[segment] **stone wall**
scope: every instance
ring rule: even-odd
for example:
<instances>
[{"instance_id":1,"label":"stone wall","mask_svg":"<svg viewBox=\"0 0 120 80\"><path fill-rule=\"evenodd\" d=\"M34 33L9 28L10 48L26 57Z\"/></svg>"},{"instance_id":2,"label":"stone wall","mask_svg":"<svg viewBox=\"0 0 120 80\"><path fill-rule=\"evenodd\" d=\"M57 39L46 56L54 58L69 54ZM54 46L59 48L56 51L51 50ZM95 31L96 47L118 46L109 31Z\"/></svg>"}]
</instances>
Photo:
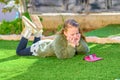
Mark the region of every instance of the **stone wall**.
<instances>
[{"instance_id":1,"label":"stone wall","mask_svg":"<svg viewBox=\"0 0 120 80\"><path fill-rule=\"evenodd\" d=\"M112 12L116 11L119 12L120 10L120 0L30 0L29 4L33 5L29 7L30 12L33 13L62 13L60 12L65 13L79 13L83 12L82 13L87 11L92 12Z\"/></svg>"},{"instance_id":2,"label":"stone wall","mask_svg":"<svg viewBox=\"0 0 120 80\"><path fill-rule=\"evenodd\" d=\"M35 14L36 14L43 18L43 26L47 29L56 29L58 26L59 25L63 24L63 19L73 18L79 22L84 31L88 31L100 28L110 24L120 24L120 0L30 0L30 4L33 6L29 7L29 12ZM49 15L43 15L47 13L52 13ZM86 12L87 10L89 13L90 14L85 14ZM66 14L69 13L70 13L70 15ZM62 15L62 13L64 14L66 15ZM55 15L53 14L56 13ZM94 13L96 14L93 14Z\"/></svg>"},{"instance_id":3,"label":"stone wall","mask_svg":"<svg viewBox=\"0 0 120 80\"><path fill-rule=\"evenodd\" d=\"M44 15L39 15L42 19L43 17L43 22L42 23L44 27L44 28L49 29L57 29L58 25L64 24L63 23L63 18L66 19L72 18L78 21L83 29L84 31L88 31L100 28L110 24L120 24L120 14L115 13L111 13L107 14L109 13L105 13L103 14L94 14L84 15L86 14L81 15L77 14L79 15L64 15L60 16L58 15L50 16L52 15L46 16L48 15L44 16L46 15L42 16Z\"/></svg>"}]
</instances>

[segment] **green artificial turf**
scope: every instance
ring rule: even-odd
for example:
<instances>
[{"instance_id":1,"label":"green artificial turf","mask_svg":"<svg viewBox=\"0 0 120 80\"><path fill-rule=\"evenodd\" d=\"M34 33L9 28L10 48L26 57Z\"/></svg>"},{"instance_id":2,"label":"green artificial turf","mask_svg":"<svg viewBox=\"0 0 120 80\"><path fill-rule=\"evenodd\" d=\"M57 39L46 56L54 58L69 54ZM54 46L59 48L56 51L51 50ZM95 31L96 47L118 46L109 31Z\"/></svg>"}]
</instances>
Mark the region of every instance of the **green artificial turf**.
<instances>
[{"instance_id":1,"label":"green artificial turf","mask_svg":"<svg viewBox=\"0 0 120 80\"><path fill-rule=\"evenodd\" d=\"M120 79L120 44L102 44L90 43L88 44L91 50L90 54L91 53L96 53L97 55L98 56L103 58L104 60L99 61L95 62L87 62L83 60L84 54L78 55L70 59L68 59L60 60L55 57L50 57L44 58L32 56L17 56L15 51L16 47L17 46L19 41L10 41L0 40L0 80L111 80ZM31 44L32 42L28 43Z\"/></svg>"},{"instance_id":2,"label":"green artificial turf","mask_svg":"<svg viewBox=\"0 0 120 80\"><path fill-rule=\"evenodd\" d=\"M103 37L107 37L120 36L120 24L115 24L113 25L109 25L102 28L98 29L85 33L86 36L92 36Z\"/></svg>"}]
</instances>

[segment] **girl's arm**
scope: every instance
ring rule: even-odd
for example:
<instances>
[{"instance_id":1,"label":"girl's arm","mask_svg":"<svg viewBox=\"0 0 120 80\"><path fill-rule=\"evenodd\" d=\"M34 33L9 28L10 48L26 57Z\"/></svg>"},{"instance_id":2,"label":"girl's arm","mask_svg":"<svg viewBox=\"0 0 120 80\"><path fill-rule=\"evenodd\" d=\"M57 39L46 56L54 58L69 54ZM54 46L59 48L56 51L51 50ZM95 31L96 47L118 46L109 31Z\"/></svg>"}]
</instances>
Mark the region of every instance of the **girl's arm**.
<instances>
[{"instance_id":1,"label":"girl's arm","mask_svg":"<svg viewBox=\"0 0 120 80\"><path fill-rule=\"evenodd\" d=\"M57 57L58 58L60 59L69 58L73 57L75 54L75 47L72 46L68 44L66 39L61 35L59 35L55 38L54 45L54 50Z\"/></svg>"}]
</instances>

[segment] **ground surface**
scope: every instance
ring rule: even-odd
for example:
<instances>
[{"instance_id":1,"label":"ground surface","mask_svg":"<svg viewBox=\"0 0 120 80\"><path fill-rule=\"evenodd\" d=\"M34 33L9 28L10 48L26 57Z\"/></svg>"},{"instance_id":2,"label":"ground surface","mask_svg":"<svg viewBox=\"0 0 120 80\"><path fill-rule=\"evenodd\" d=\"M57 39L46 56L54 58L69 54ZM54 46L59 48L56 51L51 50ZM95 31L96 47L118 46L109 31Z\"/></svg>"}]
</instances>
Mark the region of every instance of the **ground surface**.
<instances>
[{"instance_id":1,"label":"ground surface","mask_svg":"<svg viewBox=\"0 0 120 80\"><path fill-rule=\"evenodd\" d=\"M83 60L83 59L85 55L83 54L77 55L70 59L66 59L62 60L58 59L55 57L49 57L45 58L34 56L20 56L16 55L16 48L19 43L19 41L12 41L4 40L0 40L0 80L120 80L120 52L119 47L120 49L120 44L117 43L113 44L102 44L92 43L88 43L88 45L91 51L90 52L91 54L94 53L99 57L103 58L103 60L95 62L88 62ZM28 46L32 44L32 41L30 41L28 45Z\"/></svg>"},{"instance_id":2,"label":"ground surface","mask_svg":"<svg viewBox=\"0 0 120 80\"><path fill-rule=\"evenodd\" d=\"M116 36L112 37L101 38L94 36L88 36L90 37L86 37L86 41L88 42L99 43L103 44L106 43L120 43L120 36ZM21 36L22 35L0 35L0 40L20 40ZM43 36L42 39L54 39L54 36ZM32 37L31 35L30 40L33 40L33 36Z\"/></svg>"}]
</instances>

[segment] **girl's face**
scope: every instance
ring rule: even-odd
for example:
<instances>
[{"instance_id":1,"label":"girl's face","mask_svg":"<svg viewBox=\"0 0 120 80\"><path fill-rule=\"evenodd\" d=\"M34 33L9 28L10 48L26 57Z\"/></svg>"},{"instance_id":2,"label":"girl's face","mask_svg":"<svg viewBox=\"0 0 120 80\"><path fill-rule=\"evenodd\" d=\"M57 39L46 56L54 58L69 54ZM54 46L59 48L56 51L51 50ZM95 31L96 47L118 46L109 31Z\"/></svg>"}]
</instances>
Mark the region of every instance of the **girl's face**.
<instances>
[{"instance_id":1,"label":"girl's face","mask_svg":"<svg viewBox=\"0 0 120 80\"><path fill-rule=\"evenodd\" d=\"M80 37L80 35L78 27L70 26L70 28L69 26L65 32L64 30L64 34L66 37L70 37L76 39Z\"/></svg>"}]
</instances>

